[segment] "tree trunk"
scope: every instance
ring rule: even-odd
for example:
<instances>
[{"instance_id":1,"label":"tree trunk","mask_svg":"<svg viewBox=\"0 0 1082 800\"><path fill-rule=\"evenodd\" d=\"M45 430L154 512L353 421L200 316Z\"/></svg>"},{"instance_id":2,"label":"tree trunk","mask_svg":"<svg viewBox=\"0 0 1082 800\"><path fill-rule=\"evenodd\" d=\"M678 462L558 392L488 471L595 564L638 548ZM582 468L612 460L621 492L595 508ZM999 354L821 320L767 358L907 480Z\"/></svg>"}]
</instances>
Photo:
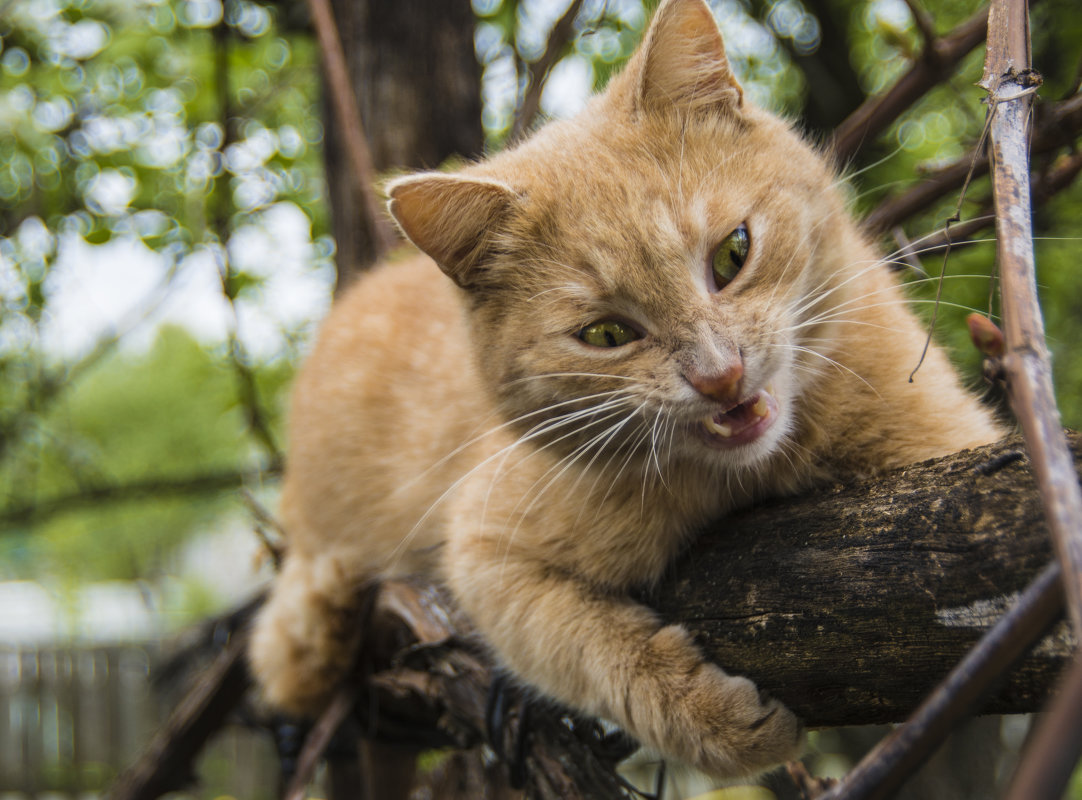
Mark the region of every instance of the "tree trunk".
<instances>
[{"instance_id":1,"label":"tree trunk","mask_svg":"<svg viewBox=\"0 0 1082 800\"><path fill-rule=\"evenodd\" d=\"M483 146L480 92L480 67L473 52L474 18L469 0L333 0L332 4L375 168L382 171L394 168L434 168L451 156L473 157L479 155ZM337 244L338 285L343 288L353 276L373 262L372 238L343 148L337 121L329 110L325 112L324 152L333 229Z\"/></svg>"}]
</instances>

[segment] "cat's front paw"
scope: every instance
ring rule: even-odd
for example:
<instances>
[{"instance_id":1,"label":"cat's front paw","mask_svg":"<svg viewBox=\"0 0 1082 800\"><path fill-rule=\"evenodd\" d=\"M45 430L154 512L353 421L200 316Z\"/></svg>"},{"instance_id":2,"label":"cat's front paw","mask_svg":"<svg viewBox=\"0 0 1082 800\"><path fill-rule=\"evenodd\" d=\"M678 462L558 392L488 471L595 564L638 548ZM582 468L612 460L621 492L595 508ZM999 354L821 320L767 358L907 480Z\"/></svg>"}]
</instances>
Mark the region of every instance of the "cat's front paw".
<instances>
[{"instance_id":1,"label":"cat's front paw","mask_svg":"<svg viewBox=\"0 0 1082 800\"><path fill-rule=\"evenodd\" d=\"M654 635L649 644L654 656L654 678L660 686L655 699L659 711L656 747L713 775L733 777L757 774L784 762L798 758L804 746L804 732L801 722L779 701L764 697L751 680L726 674L718 667L702 660L686 631L678 626L668 626Z\"/></svg>"},{"instance_id":2,"label":"cat's front paw","mask_svg":"<svg viewBox=\"0 0 1082 800\"><path fill-rule=\"evenodd\" d=\"M804 731L802 723L780 702L761 693L753 682L745 678L728 675L714 665L704 663L693 677L690 691L686 701L694 717L692 725L699 730L699 752L693 762L705 771L728 776L749 775L762 772L781 763L799 758L804 746Z\"/></svg>"}]
</instances>

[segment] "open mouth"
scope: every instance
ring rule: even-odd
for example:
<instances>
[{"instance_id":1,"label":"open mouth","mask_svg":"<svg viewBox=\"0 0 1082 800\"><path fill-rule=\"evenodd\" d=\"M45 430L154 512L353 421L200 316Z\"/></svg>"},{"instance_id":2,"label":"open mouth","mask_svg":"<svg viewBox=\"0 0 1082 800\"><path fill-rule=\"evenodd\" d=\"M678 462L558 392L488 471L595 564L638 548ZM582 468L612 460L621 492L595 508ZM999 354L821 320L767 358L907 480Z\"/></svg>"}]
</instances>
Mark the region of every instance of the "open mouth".
<instances>
[{"instance_id":1,"label":"open mouth","mask_svg":"<svg viewBox=\"0 0 1082 800\"><path fill-rule=\"evenodd\" d=\"M710 416L701 421L701 431L708 444L719 447L734 447L748 444L758 439L772 426L778 415L778 404L772 393L768 389L764 389L728 410Z\"/></svg>"}]
</instances>

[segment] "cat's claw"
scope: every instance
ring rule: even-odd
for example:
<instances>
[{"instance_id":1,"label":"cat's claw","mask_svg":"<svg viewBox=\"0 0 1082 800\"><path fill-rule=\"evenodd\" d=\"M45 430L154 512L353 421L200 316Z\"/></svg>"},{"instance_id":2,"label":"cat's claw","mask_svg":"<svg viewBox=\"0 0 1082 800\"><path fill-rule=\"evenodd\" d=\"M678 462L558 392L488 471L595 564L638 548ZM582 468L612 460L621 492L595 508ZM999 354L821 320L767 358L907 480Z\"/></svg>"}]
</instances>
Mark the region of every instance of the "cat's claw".
<instances>
[{"instance_id":1,"label":"cat's claw","mask_svg":"<svg viewBox=\"0 0 1082 800\"><path fill-rule=\"evenodd\" d=\"M499 759L508 765L510 786L514 789L524 788L526 780L526 750L529 721L529 702L508 677L501 673L497 673L490 684L485 716L486 732L489 744ZM517 723L512 723L512 716L517 716ZM512 740L508 744L508 735Z\"/></svg>"},{"instance_id":2,"label":"cat's claw","mask_svg":"<svg viewBox=\"0 0 1082 800\"><path fill-rule=\"evenodd\" d=\"M804 730L799 720L779 701L763 695L754 683L746 678L728 675L715 665L701 661L695 652L696 663L690 666L683 680L677 679L678 670L671 671L669 685L662 688L656 698L655 719L660 729L655 732L655 746L711 774L731 776L752 775L798 757L804 746ZM670 626L652 638L654 652L663 643L677 651L686 648L683 655L686 659L694 652L686 632L676 626ZM669 651L674 665L679 664L679 653Z\"/></svg>"}]
</instances>

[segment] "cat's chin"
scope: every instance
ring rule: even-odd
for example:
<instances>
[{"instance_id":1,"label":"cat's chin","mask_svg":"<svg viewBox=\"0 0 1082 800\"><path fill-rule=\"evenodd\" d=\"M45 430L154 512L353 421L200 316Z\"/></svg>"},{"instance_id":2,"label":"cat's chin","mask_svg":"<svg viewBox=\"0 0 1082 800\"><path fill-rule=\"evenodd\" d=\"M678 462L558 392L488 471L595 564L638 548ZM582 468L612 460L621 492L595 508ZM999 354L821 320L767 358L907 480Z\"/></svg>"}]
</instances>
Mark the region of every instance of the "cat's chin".
<instances>
[{"instance_id":1,"label":"cat's chin","mask_svg":"<svg viewBox=\"0 0 1082 800\"><path fill-rule=\"evenodd\" d=\"M778 403L771 391L764 389L727 411L715 414L701 421L697 428L700 439L710 448L729 451L750 448L762 441L779 420L780 412Z\"/></svg>"}]
</instances>

